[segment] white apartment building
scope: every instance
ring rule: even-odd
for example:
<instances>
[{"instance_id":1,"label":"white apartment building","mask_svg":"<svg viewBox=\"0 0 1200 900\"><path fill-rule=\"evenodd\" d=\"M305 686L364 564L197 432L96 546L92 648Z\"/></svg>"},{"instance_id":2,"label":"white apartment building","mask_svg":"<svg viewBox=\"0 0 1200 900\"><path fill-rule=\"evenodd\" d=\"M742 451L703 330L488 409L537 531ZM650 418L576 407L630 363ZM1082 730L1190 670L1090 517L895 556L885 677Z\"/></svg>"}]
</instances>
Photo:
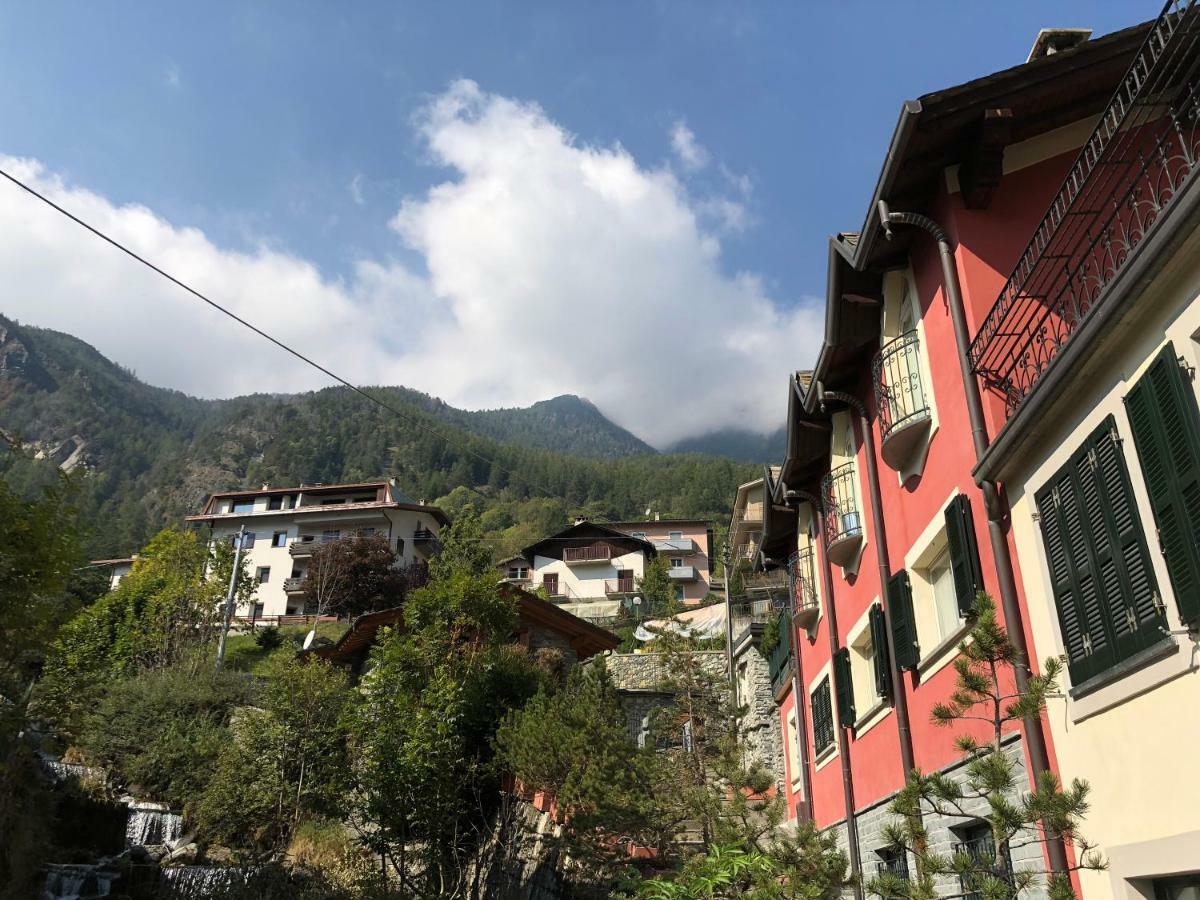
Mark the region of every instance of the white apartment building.
<instances>
[{"instance_id":1,"label":"white apartment building","mask_svg":"<svg viewBox=\"0 0 1200 900\"><path fill-rule=\"evenodd\" d=\"M187 521L212 526L212 540L232 542L244 524L247 535L243 545L246 564L257 585L253 601L237 609L238 616L269 617L304 614L303 583L313 549L317 544L352 536L385 535L403 564L430 557L440 549L439 532L450 521L442 509L414 501L399 490L394 479L348 484L316 484L277 489L265 484L260 490L223 492L211 495L201 513L187 517Z\"/></svg>"}]
</instances>

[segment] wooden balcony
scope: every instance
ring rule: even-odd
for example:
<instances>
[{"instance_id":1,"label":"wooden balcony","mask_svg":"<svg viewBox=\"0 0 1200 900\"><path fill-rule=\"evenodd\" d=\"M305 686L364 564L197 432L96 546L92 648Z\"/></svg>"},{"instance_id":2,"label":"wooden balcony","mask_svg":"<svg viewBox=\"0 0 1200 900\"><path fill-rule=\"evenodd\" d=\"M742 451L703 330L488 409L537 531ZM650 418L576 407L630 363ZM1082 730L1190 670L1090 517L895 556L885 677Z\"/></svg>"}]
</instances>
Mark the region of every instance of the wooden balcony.
<instances>
[{"instance_id":1,"label":"wooden balcony","mask_svg":"<svg viewBox=\"0 0 1200 900\"><path fill-rule=\"evenodd\" d=\"M283 580L283 589L285 593L292 594L303 592L305 577L290 577Z\"/></svg>"},{"instance_id":2,"label":"wooden balcony","mask_svg":"<svg viewBox=\"0 0 1200 900\"><path fill-rule=\"evenodd\" d=\"M600 563L608 563L612 558L612 547L606 543L598 543L582 547L563 547L563 562L569 565Z\"/></svg>"},{"instance_id":3,"label":"wooden balcony","mask_svg":"<svg viewBox=\"0 0 1200 900\"><path fill-rule=\"evenodd\" d=\"M608 597L620 597L633 594L637 591L636 578L617 578L619 579L605 581L605 592Z\"/></svg>"}]
</instances>

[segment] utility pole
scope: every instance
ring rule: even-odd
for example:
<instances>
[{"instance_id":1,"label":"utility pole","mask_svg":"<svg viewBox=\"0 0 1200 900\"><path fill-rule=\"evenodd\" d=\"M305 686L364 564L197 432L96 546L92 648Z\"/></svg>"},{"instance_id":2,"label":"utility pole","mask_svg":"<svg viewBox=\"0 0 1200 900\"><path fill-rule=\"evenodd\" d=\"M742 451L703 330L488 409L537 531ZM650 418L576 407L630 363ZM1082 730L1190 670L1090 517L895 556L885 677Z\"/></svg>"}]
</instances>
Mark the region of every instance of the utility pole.
<instances>
[{"instance_id":1,"label":"utility pole","mask_svg":"<svg viewBox=\"0 0 1200 900\"><path fill-rule=\"evenodd\" d=\"M223 667L227 638L235 605L236 591L245 534L245 524L242 523L236 539L232 571L223 616L223 625L219 640L216 667L218 671Z\"/></svg>"}]
</instances>

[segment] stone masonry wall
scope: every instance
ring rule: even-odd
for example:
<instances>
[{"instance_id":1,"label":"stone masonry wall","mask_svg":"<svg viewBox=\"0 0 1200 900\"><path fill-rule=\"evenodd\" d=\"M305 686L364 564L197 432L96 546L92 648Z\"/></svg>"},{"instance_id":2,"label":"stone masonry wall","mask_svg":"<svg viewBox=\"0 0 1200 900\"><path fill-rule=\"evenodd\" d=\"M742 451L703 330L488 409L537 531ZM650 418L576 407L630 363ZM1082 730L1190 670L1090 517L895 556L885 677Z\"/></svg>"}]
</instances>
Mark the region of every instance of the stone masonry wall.
<instances>
[{"instance_id":1,"label":"stone masonry wall","mask_svg":"<svg viewBox=\"0 0 1200 900\"><path fill-rule=\"evenodd\" d=\"M663 654L634 654L609 653L605 656L607 670L620 694L622 707L625 712L631 739L639 744L655 712L673 703L673 694L662 689L666 676ZM704 669L716 675L725 676L727 672L726 655L721 651L697 651L695 655Z\"/></svg>"},{"instance_id":2,"label":"stone masonry wall","mask_svg":"<svg viewBox=\"0 0 1200 900\"><path fill-rule=\"evenodd\" d=\"M895 820L888 807L891 801L890 797L858 812L856 818L864 880L876 875L876 864L882 859L875 851L886 846L882 833L884 827ZM932 852L949 856L953 851L953 845L962 839L955 831L987 816L989 808L984 800L963 802L963 808L977 819L931 815L926 821ZM1040 844L1033 844L1010 851L1014 870L1044 871ZM1021 738L1012 736L1005 749L1015 763L1017 784L1028 784ZM935 887L939 896L951 896L962 892L957 875L947 875L935 879ZM847 829L844 821L829 827L836 828L839 849L848 854ZM944 770L955 781L966 781L965 763L958 763ZM1022 896L1032 900L1043 900L1046 896L1045 885L1040 881ZM910 856L908 863L910 872L916 869Z\"/></svg>"},{"instance_id":3,"label":"stone masonry wall","mask_svg":"<svg viewBox=\"0 0 1200 900\"><path fill-rule=\"evenodd\" d=\"M734 661L735 672L739 673L739 691L737 702L748 709L741 725L748 763L757 763L774 774L777 786L782 791L785 776L784 763L784 749L779 715L771 682L769 663L751 642L747 642ZM744 683L740 674L742 665L746 666L746 679ZM749 691L743 690L748 685Z\"/></svg>"}]
</instances>

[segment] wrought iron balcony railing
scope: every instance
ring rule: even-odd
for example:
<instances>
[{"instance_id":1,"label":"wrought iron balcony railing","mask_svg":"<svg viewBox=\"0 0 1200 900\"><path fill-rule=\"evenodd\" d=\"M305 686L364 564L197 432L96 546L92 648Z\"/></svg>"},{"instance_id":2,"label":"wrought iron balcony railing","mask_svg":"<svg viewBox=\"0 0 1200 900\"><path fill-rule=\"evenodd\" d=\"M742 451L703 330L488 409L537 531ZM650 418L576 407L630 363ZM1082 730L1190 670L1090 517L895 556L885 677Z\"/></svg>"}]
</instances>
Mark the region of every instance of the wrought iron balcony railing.
<instances>
[{"instance_id":1,"label":"wrought iron balcony railing","mask_svg":"<svg viewBox=\"0 0 1200 900\"><path fill-rule=\"evenodd\" d=\"M788 571L791 587L790 594L793 613L816 609L818 604L818 597L816 588L814 554L813 549L809 547L792 555L788 564Z\"/></svg>"},{"instance_id":2,"label":"wrought iron balcony railing","mask_svg":"<svg viewBox=\"0 0 1200 900\"><path fill-rule=\"evenodd\" d=\"M1136 251L1165 222L1173 201L1191 181L1200 163L1200 19L1195 0L1169 0L1139 49L1116 92L1066 178L973 341L970 351L971 366L986 388L1002 395L1010 418L1079 329L1110 296L1110 289Z\"/></svg>"},{"instance_id":3,"label":"wrought iron balcony railing","mask_svg":"<svg viewBox=\"0 0 1200 900\"><path fill-rule=\"evenodd\" d=\"M882 346L873 360L872 369L875 393L880 419L881 441L886 443L893 434L909 425L928 420L930 411L921 373L919 334L914 328Z\"/></svg>"},{"instance_id":4,"label":"wrought iron balcony railing","mask_svg":"<svg viewBox=\"0 0 1200 900\"><path fill-rule=\"evenodd\" d=\"M855 462L849 462L834 469L822 479L822 492L824 496L824 518L825 532L828 544L832 545L849 538L862 536L862 521L858 503L855 484L857 475Z\"/></svg>"}]
</instances>

